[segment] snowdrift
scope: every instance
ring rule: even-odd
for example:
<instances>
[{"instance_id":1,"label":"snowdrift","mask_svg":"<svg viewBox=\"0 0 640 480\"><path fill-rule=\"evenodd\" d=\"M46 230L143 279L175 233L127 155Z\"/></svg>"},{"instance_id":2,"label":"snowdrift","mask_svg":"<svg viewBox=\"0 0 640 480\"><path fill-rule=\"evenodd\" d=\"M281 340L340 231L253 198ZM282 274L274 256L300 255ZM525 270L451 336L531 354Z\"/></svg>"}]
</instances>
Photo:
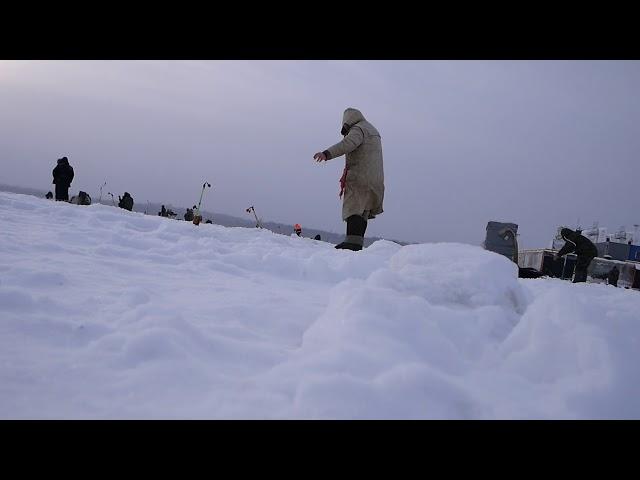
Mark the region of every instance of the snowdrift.
<instances>
[{"instance_id":1,"label":"snowdrift","mask_svg":"<svg viewBox=\"0 0 640 480\"><path fill-rule=\"evenodd\" d=\"M474 246L459 244L427 244L403 246L380 240L361 252L337 251L332 244L254 229L190 223L136 213L102 205L79 206L0 191L0 418L244 418L378 419L640 418L640 375L636 366L640 358L640 293L598 284L573 284L554 279L518 280L516 266L505 258Z\"/></svg>"}]
</instances>

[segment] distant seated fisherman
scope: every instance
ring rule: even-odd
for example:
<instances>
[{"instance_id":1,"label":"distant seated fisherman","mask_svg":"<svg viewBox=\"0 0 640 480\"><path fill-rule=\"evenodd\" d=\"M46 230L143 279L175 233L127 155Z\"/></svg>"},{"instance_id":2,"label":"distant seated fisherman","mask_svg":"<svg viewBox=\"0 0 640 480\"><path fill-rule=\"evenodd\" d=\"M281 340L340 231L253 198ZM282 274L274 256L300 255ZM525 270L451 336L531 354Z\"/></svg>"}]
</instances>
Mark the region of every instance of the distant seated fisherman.
<instances>
[{"instance_id":1,"label":"distant seated fisherman","mask_svg":"<svg viewBox=\"0 0 640 480\"><path fill-rule=\"evenodd\" d=\"M587 276L587 270L590 263L597 255L597 248L589 239L579 233L568 228L562 228L561 235L566 242L562 249L557 253L555 258L559 259L566 254L573 253L577 254L577 259L574 274L573 283L586 282Z\"/></svg>"},{"instance_id":2,"label":"distant seated fisherman","mask_svg":"<svg viewBox=\"0 0 640 480\"><path fill-rule=\"evenodd\" d=\"M124 192L124 193L123 197L119 197L119 202L118 206L131 212L134 204L134 200L128 192Z\"/></svg>"},{"instance_id":3,"label":"distant seated fisherman","mask_svg":"<svg viewBox=\"0 0 640 480\"><path fill-rule=\"evenodd\" d=\"M91 205L91 197L86 192L82 191L81 190L77 196L72 196L71 200L69 202L73 204L82 205Z\"/></svg>"}]
</instances>

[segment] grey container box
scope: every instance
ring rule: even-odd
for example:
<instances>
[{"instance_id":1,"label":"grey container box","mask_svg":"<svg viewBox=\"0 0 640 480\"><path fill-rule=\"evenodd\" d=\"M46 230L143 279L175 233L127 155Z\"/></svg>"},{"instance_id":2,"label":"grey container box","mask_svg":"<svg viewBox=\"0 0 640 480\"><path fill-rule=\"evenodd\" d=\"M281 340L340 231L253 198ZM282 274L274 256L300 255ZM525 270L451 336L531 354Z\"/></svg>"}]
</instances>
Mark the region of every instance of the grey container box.
<instances>
[{"instance_id":1,"label":"grey container box","mask_svg":"<svg viewBox=\"0 0 640 480\"><path fill-rule=\"evenodd\" d=\"M516 236L517 234L518 225L514 223L489 221L487 225L486 230L486 235L484 243L484 249L503 255L513 261L517 258L517 240L509 231L510 229Z\"/></svg>"},{"instance_id":2,"label":"grey container box","mask_svg":"<svg viewBox=\"0 0 640 480\"><path fill-rule=\"evenodd\" d=\"M606 255L610 255L613 260L617 260L624 261L628 259L631 246L627 244L620 243L614 242L601 242L596 244L596 247L598 251L598 257L603 257Z\"/></svg>"}]
</instances>

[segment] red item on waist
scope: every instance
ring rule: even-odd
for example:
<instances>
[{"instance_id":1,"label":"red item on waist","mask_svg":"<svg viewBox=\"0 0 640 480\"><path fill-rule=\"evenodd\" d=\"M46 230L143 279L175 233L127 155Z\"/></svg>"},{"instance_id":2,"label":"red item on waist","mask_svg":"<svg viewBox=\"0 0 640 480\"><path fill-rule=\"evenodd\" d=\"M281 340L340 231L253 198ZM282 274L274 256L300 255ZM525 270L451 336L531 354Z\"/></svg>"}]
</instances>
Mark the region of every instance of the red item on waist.
<instances>
[{"instance_id":1,"label":"red item on waist","mask_svg":"<svg viewBox=\"0 0 640 480\"><path fill-rule=\"evenodd\" d=\"M342 176L340 179L340 183L341 189L339 194L339 198L342 198L342 196L346 188L346 178L348 169L346 165L345 166Z\"/></svg>"}]
</instances>

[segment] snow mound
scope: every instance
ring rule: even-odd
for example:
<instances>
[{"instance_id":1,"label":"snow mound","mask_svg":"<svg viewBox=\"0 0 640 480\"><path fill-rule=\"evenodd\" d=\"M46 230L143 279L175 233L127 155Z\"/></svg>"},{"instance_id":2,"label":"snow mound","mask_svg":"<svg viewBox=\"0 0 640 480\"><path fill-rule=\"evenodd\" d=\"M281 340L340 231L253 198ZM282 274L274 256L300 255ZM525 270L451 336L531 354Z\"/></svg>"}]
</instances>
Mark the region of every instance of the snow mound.
<instances>
[{"instance_id":1,"label":"snow mound","mask_svg":"<svg viewBox=\"0 0 640 480\"><path fill-rule=\"evenodd\" d=\"M135 213L103 205L79 206L0 191L0 418L593 418L640 418L640 375L635 367L640 357L640 295L635 291L594 284L573 285L556 279L518 280L516 266L504 257L470 245L446 243L402 246L381 240L360 252L335 250L332 244L263 230L191 223Z\"/></svg>"}]
</instances>

